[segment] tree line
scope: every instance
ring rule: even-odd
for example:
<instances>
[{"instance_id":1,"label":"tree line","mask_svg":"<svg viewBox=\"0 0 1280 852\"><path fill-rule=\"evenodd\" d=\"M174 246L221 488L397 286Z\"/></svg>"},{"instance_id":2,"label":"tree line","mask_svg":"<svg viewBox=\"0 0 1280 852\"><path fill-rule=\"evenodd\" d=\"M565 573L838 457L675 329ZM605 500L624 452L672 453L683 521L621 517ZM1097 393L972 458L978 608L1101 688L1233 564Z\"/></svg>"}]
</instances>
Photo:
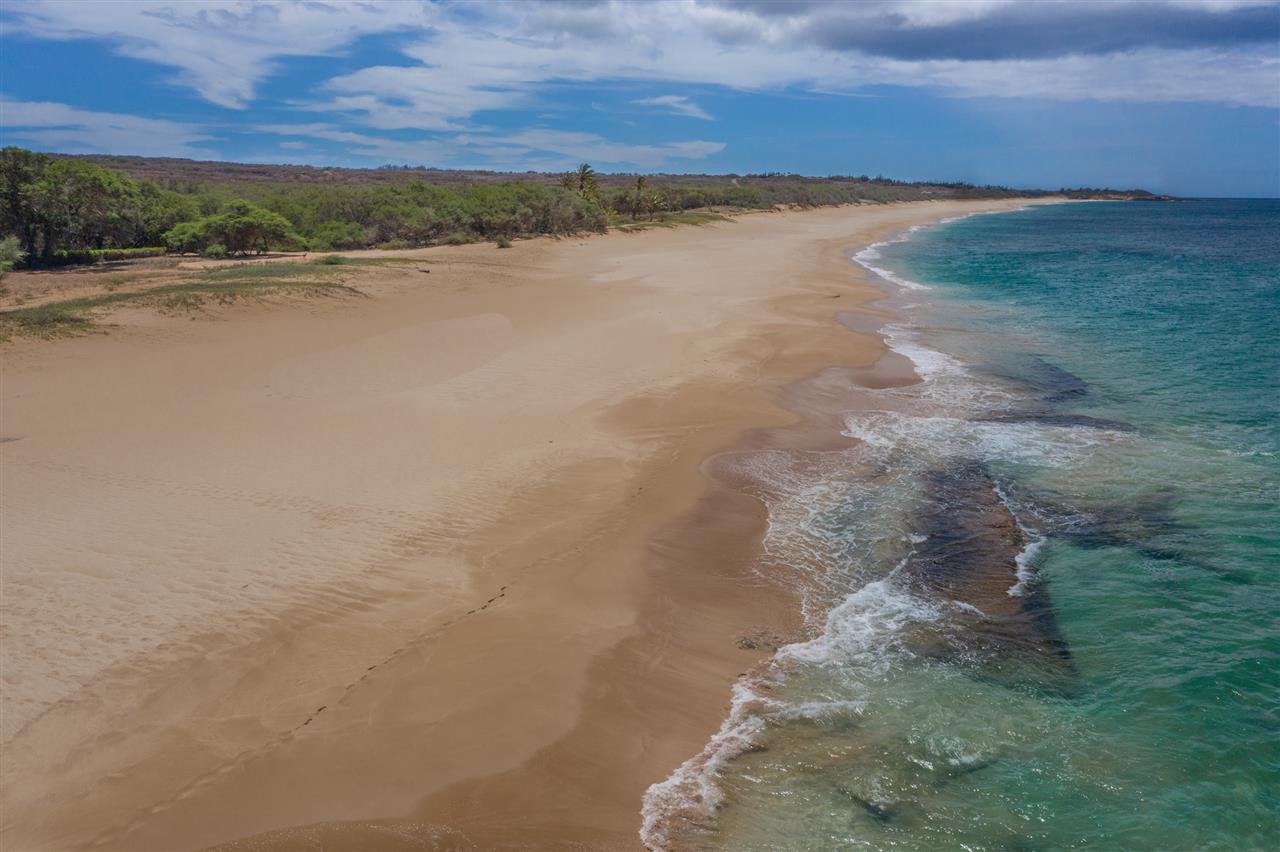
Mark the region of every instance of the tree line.
<instances>
[{"instance_id":1,"label":"tree line","mask_svg":"<svg viewBox=\"0 0 1280 852\"><path fill-rule=\"evenodd\" d=\"M335 250L375 247L393 248L604 231L612 221L644 219L703 208L768 209L784 205L805 207L948 197L998 197L1028 194L997 187L973 187L962 184L906 184L879 177L808 179L793 175L759 176L651 187L649 177L637 176L629 187L613 177L606 188L590 165L584 163L552 185L530 179L499 182L433 183L413 177L394 183L300 185L296 183L170 181L168 185L128 176L84 159L59 157L10 146L0 150L0 242L11 235L23 264L48 265L163 250L219 256L288 249Z\"/></svg>"}]
</instances>

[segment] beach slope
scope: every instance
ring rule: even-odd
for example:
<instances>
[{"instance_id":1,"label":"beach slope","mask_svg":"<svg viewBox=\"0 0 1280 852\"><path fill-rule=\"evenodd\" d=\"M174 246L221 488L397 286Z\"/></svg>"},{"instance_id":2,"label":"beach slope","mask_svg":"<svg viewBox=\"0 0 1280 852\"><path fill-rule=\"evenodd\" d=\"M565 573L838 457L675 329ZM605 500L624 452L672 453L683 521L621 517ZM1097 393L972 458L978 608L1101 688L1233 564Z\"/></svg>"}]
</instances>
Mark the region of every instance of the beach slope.
<instances>
[{"instance_id":1,"label":"beach slope","mask_svg":"<svg viewBox=\"0 0 1280 852\"><path fill-rule=\"evenodd\" d=\"M765 519L754 499L710 484L700 465L753 431L796 421L779 402L779 388L831 366L870 368L886 351L877 336L852 333L835 316L878 297L847 253L911 225L1023 202L977 201L846 207L750 216L713 225L584 239L424 249L417 275L397 271L364 300L239 307L212 321L120 315L111 334L9 343L3 353L3 822L0 839L6 849L353 848L637 847L641 794L702 746L724 717L733 680L798 628L794 601L750 570Z\"/></svg>"}]
</instances>

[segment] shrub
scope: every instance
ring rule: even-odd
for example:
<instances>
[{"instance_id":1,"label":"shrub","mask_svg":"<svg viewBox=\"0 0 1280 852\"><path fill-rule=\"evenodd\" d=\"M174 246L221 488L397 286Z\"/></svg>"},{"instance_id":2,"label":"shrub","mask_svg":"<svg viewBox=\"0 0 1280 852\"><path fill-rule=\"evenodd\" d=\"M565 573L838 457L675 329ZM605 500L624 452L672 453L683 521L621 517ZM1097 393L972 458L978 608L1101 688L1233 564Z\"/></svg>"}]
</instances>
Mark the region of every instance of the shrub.
<instances>
[{"instance_id":1,"label":"shrub","mask_svg":"<svg viewBox=\"0 0 1280 852\"><path fill-rule=\"evenodd\" d=\"M512 245L511 241L505 237L499 237L496 242L497 248L502 249L510 248Z\"/></svg>"},{"instance_id":2,"label":"shrub","mask_svg":"<svg viewBox=\"0 0 1280 852\"><path fill-rule=\"evenodd\" d=\"M20 249L18 239L14 236L6 236L0 243L0 279L7 272L23 261L24 254Z\"/></svg>"},{"instance_id":3,"label":"shrub","mask_svg":"<svg viewBox=\"0 0 1280 852\"><path fill-rule=\"evenodd\" d=\"M356 222L348 221L326 221L310 229L306 235L313 250L326 251L369 247L372 242L372 235L370 231Z\"/></svg>"},{"instance_id":4,"label":"shrub","mask_svg":"<svg viewBox=\"0 0 1280 852\"><path fill-rule=\"evenodd\" d=\"M208 258L223 258L227 257L229 253L226 247L220 243L215 243L205 247L200 252L200 256Z\"/></svg>"},{"instance_id":5,"label":"shrub","mask_svg":"<svg viewBox=\"0 0 1280 852\"><path fill-rule=\"evenodd\" d=\"M26 266L59 267L73 265L89 265L107 261L116 261L161 256L167 253L167 249L162 247L140 247L138 248L108 249L87 249L59 250L38 258L25 258L23 262Z\"/></svg>"},{"instance_id":6,"label":"shrub","mask_svg":"<svg viewBox=\"0 0 1280 852\"><path fill-rule=\"evenodd\" d=\"M456 231L445 237L445 242L449 245L465 245L474 241L467 233L460 231Z\"/></svg>"},{"instance_id":7,"label":"shrub","mask_svg":"<svg viewBox=\"0 0 1280 852\"><path fill-rule=\"evenodd\" d=\"M312 262L318 265L342 265L348 263L348 259L338 255L327 255L314 259Z\"/></svg>"},{"instance_id":8,"label":"shrub","mask_svg":"<svg viewBox=\"0 0 1280 852\"><path fill-rule=\"evenodd\" d=\"M301 248L306 242L293 229L288 220L278 214L241 199L236 199L225 204L223 212L191 222L181 223L164 234L167 244L176 251L201 251L216 245L222 246L222 253L246 254L250 252L261 253L272 248Z\"/></svg>"}]
</instances>

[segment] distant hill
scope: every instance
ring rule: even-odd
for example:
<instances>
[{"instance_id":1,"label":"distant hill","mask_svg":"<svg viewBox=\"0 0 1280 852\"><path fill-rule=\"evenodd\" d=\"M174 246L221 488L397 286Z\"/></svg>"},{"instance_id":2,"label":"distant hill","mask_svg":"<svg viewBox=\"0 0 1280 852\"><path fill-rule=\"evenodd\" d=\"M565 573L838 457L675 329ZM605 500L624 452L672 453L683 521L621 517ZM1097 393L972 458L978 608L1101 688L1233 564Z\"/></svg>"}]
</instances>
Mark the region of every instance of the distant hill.
<instances>
[{"instance_id":1,"label":"distant hill","mask_svg":"<svg viewBox=\"0 0 1280 852\"><path fill-rule=\"evenodd\" d=\"M106 258L196 252L212 257L285 249L334 250L411 247L488 240L507 245L511 239L707 221L733 212L929 200L1030 198L1056 194L1047 191L941 182L906 182L868 175L815 177L779 173L738 175L597 173L585 162L569 174L399 167L364 169L235 163L124 156L46 154L8 146L0 150L0 240L13 263L41 266L98 262ZM1089 188L1056 191L1074 198L1154 199L1145 191Z\"/></svg>"},{"instance_id":2,"label":"distant hill","mask_svg":"<svg viewBox=\"0 0 1280 852\"><path fill-rule=\"evenodd\" d=\"M279 164L255 164L137 156L53 154L57 157L84 160L118 171L136 179L149 180L179 190L199 186L237 184L370 186L420 181L434 185L489 184L517 181L552 186L561 184L561 173L439 169L417 166L386 166L375 168L353 168ZM804 185L814 187L894 187L893 198L1039 197L1061 194L1076 198L1167 199L1140 189L1083 188L1052 190L1023 190L999 186L978 186L957 182L908 182L866 175L815 177L781 173L755 174L688 174L662 173L645 175L652 187L768 187ZM634 187L637 173L599 173L595 177L603 189Z\"/></svg>"}]
</instances>

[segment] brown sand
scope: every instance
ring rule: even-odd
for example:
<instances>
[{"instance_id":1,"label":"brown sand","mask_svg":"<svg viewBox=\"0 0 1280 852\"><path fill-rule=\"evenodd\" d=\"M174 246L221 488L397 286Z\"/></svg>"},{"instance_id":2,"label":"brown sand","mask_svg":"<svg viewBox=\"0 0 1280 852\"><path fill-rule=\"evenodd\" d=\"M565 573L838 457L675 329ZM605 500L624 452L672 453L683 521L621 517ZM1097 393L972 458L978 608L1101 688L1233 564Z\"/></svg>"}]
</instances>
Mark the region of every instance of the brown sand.
<instances>
[{"instance_id":1,"label":"brown sand","mask_svg":"<svg viewBox=\"0 0 1280 852\"><path fill-rule=\"evenodd\" d=\"M734 223L586 239L422 251L432 276L388 269L371 299L232 309L223 321L195 322L122 312L113 334L5 347L3 383L3 777L4 849L178 849L223 844L232 849L636 848L641 794L704 744L725 713L731 680L768 652L738 639L794 635L794 603L749 571L764 519L758 503L725 487L709 487L699 463L756 429L795 422L776 389L835 364L865 370L885 354L880 339L842 327L835 315L875 296L845 253L903 226L971 211L1014 207L1017 202L940 202L749 216Z\"/></svg>"}]
</instances>

